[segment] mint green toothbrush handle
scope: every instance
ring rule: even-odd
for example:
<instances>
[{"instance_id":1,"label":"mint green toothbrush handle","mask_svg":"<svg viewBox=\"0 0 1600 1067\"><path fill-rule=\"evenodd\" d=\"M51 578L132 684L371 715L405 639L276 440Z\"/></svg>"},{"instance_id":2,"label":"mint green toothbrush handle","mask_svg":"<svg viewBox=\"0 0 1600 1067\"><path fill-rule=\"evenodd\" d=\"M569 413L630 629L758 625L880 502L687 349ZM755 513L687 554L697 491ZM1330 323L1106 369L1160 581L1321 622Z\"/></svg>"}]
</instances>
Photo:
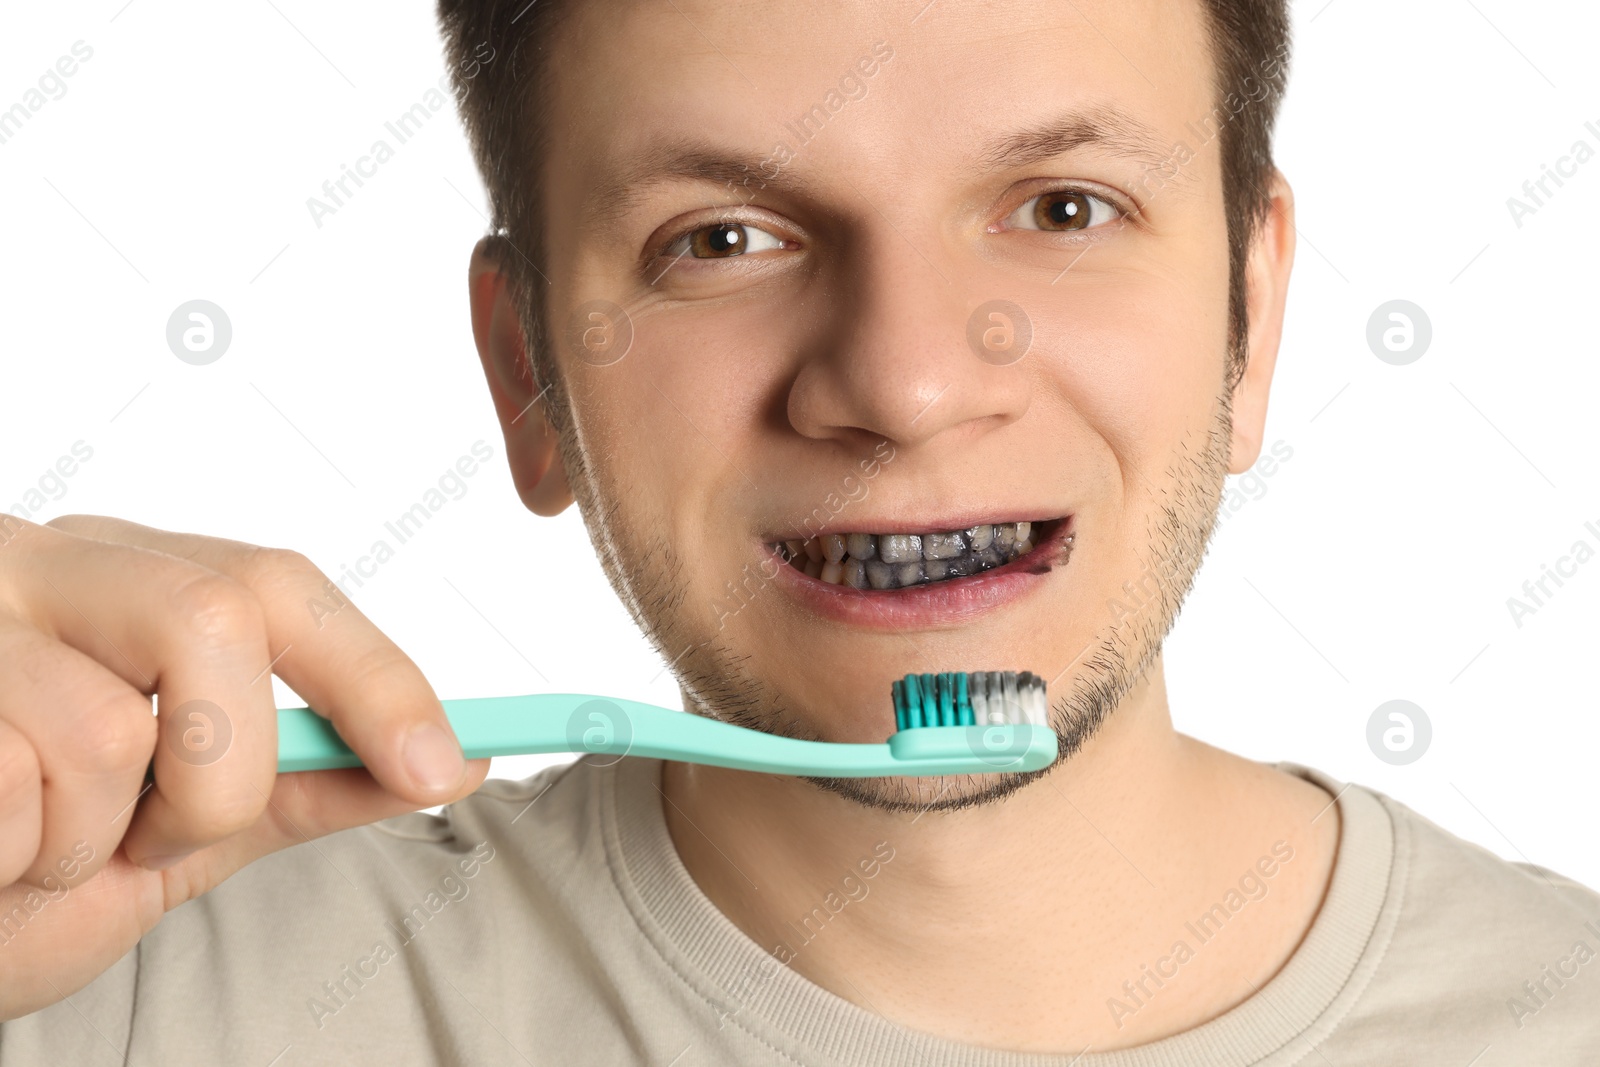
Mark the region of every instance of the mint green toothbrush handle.
<instances>
[{"instance_id":1,"label":"mint green toothbrush handle","mask_svg":"<svg viewBox=\"0 0 1600 1067\"><path fill-rule=\"evenodd\" d=\"M1057 755L1057 735L1043 726L928 727L898 731L887 744L850 744L794 740L640 702L581 694L541 694L447 700L441 701L467 759L508 755L566 753L650 757L757 771L817 777L852 777L1032 771L1049 765ZM278 709L280 773L361 766L361 761L338 736L330 723L306 707Z\"/></svg>"}]
</instances>

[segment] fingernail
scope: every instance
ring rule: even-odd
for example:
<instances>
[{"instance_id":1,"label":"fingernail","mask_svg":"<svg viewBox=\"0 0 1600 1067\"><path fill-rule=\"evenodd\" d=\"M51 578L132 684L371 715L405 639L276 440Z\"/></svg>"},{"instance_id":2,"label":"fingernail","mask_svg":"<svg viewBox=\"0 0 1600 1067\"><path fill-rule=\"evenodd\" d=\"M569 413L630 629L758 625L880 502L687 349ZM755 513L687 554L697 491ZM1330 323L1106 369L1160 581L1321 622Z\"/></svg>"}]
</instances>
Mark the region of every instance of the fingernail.
<instances>
[{"instance_id":1,"label":"fingernail","mask_svg":"<svg viewBox=\"0 0 1600 1067\"><path fill-rule=\"evenodd\" d=\"M414 729L407 738L403 752L405 766L416 784L429 793L444 793L460 782L465 772L463 755L457 742L443 727L435 723L426 723Z\"/></svg>"},{"instance_id":2,"label":"fingernail","mask_svg":"<svg viewBox=\"0 0 1600 1067\"><path fill-rule=\"evenodd\" d=\"M193 850L147 857L139 865L148 870L163 870L175 865L192 854Z\"/></svg>"}]
</instances>

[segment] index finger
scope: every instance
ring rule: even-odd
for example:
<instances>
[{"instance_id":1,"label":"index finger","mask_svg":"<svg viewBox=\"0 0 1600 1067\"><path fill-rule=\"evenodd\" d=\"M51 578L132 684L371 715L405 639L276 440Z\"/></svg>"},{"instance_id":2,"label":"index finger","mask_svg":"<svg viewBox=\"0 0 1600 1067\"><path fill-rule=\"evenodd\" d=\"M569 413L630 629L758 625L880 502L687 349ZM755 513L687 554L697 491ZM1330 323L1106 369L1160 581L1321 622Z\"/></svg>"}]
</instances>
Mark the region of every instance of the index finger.
<instances>
[{"instance_id":1,"label":"index finger","mask_svg":"<svg viewBox=\"0 0 1600 1067\"><path fill-rule=\"evenodd\" d=\"M469 771L440 701L416 664L371 622L328 577L301 553L221 538L166 531L106 516L65 516L49 524L83 536L148 548L192 561L233 578L253 591L264 610L272 670L326 718L383 787L422 808L455 794Z\"/></svg>"}]
</instances>

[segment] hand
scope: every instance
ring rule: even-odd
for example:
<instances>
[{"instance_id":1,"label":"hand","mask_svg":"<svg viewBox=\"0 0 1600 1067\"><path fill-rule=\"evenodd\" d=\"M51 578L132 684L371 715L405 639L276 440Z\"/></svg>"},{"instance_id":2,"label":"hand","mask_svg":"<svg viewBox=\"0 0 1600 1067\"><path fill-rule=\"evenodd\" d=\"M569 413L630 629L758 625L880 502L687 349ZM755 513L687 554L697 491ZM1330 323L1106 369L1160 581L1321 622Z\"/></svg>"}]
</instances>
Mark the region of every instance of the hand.
<instances>
[{"instance_id":1,"label":"hand","mask_svg":"<svg viewBox=\"0 0 1600 1067\"><path fill-rule=\"evenodd\" d=\"M119 959L172 908L199 895L262 855L318 836L466 796L482 784L489 761L465 762L438 699L416 665L301 554L224 539L168 532L108 517L67 515L42 526L0 514L0 961L0 1020L29 1013L74 993ZM278 775L273 672L330 721L366 768Z\"/></svg>"}]
</instances>

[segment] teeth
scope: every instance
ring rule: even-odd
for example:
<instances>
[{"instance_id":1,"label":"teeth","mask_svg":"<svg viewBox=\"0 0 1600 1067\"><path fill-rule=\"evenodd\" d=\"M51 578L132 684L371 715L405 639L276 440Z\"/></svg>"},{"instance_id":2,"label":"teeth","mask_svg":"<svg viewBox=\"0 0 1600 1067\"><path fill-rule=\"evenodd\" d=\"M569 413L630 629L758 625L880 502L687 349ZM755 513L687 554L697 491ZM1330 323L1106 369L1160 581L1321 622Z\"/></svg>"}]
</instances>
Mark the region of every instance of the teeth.
<instances>
[{"instance_id":1,"label":"teeth","mask_svg":"<svg viewBox=\"0 0 1600 1067\"><path fill-rule=\"evenodd\" d=\"M963 554L965 547L961 533L949 533L945 534L930 534L923 538L922 550L924 558L928 560L947 560Z\"/></svg>"},{"instance_id":2,"label":"teeth","mask_svg":"<svg viewBox=\"0 0 1600 1067\"><path fill-rule=\"evenodd\" d=\"M878 546L879 555L885 563L898 564L910 562L921 558L921 538L916 535L891 534L880 536Z\"/></svg>"},{"instance_id":3,"label":"teeth","mask_svg":"<svg viewBox=\"0 0 1600 1067\"><path fill-rule=\"evenodd\" d=\"M946 531L917 534L826 534L806 539L790 539L775 545L780 557L809 576L831 584L842 584L857 589L892 589L978 574L1016 559L1033 550L1035 522L1021 522L977 525L962 531ZM1003 692L990 695L995 703L1005 699ZM995 685L1003 684L997 675Z\"/></svg>"}]
</instances>

